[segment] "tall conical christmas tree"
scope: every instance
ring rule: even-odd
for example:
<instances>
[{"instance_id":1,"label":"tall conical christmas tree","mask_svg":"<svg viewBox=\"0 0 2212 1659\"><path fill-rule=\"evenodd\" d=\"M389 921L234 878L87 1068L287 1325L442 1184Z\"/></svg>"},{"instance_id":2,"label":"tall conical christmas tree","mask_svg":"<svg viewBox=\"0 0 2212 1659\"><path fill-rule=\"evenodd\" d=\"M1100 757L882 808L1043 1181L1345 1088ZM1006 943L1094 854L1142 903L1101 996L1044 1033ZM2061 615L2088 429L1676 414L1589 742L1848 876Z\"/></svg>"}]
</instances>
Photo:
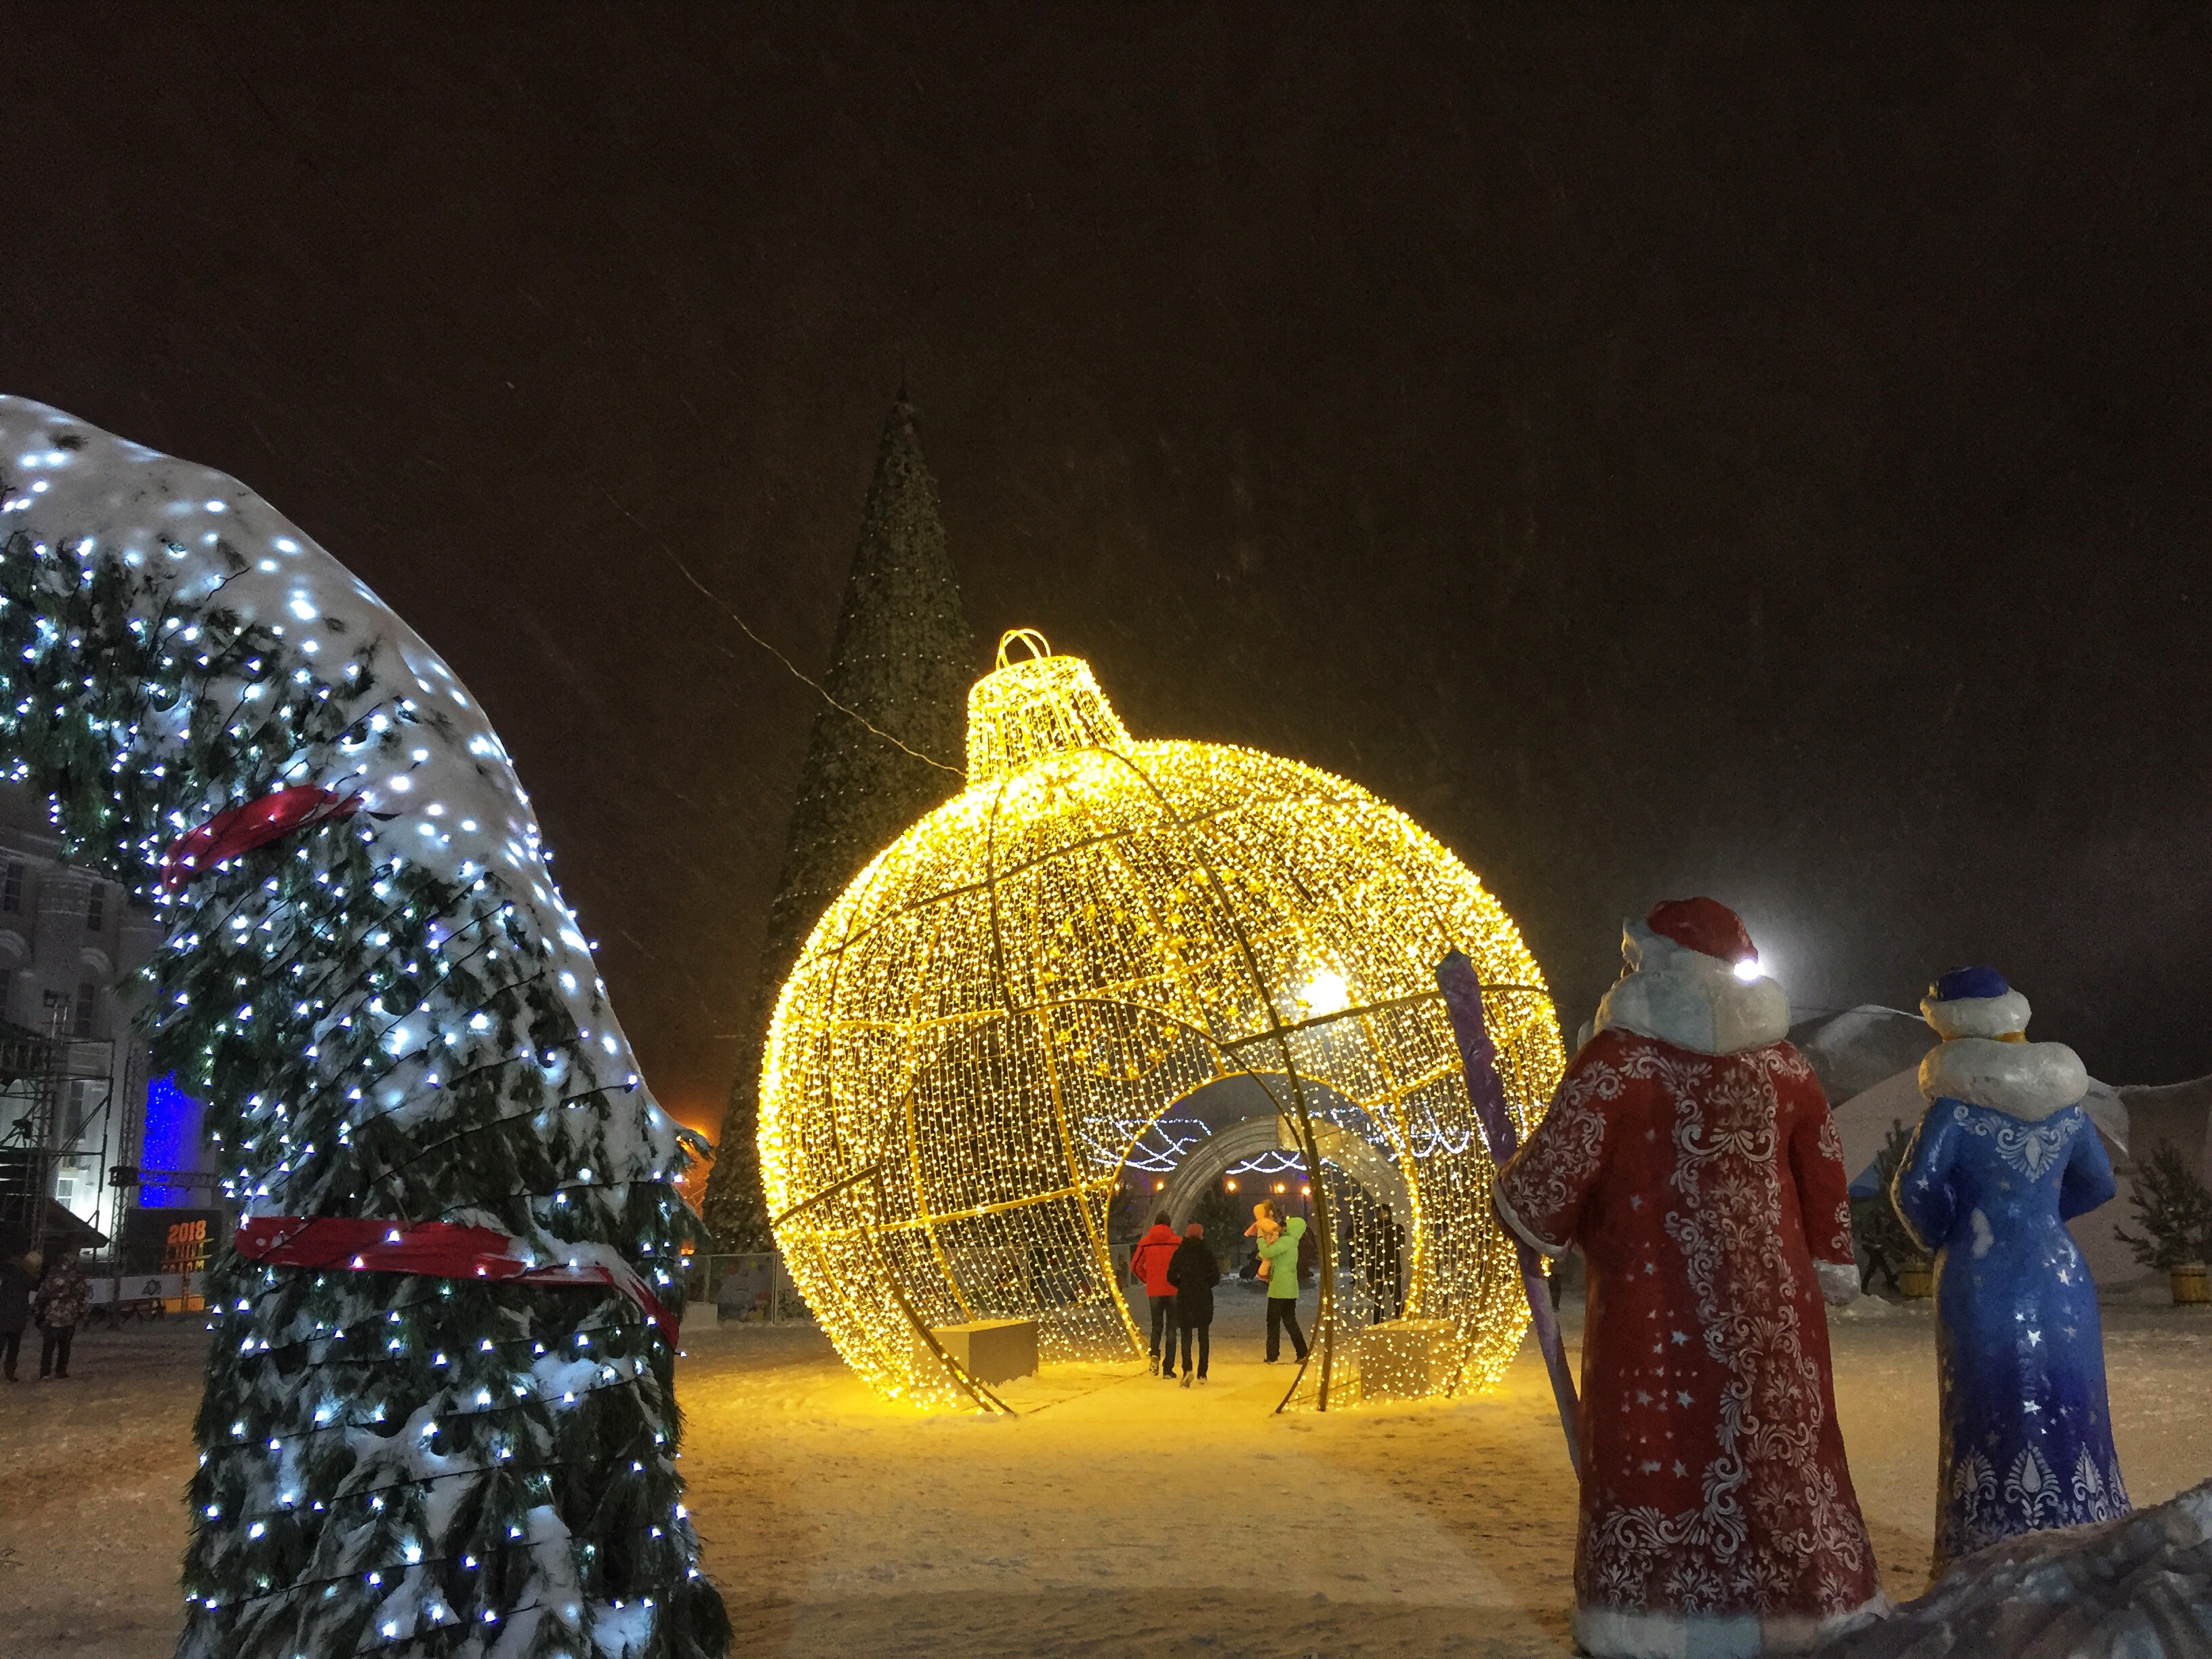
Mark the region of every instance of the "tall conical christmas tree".
<instances>
[{"instance_id":1,"label":"tall conical christmas tree","mask_svg":"<svg viewBox=\"0 0 2212 1659\"><path fill-rule=\"evenodd\" d=\"M742 1024L743 1043L702 1209L723 1249L745 1251L772 1248L757 1147L759 1070L766 1033L781 985L817 920L864 865L917 817L954 794L962 784L966 695L975 673L972 644L939 510L938 490L923 458L914 411L902 386L885 423L823 688L834 702L819 708L800 777L778 890L769 908L763 946Z\"/></svg>"}]
</instances>

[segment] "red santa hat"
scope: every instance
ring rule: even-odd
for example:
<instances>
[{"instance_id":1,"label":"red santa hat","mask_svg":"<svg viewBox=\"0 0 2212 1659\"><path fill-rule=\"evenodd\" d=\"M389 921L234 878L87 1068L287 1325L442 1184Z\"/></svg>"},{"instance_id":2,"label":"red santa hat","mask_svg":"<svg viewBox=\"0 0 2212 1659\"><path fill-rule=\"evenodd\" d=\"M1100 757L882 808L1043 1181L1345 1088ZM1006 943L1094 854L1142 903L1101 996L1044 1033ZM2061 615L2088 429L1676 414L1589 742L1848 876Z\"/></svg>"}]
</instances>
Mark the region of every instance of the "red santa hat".
<instances>
[{"instance_id":1,"label":"red santa hat","mask_svg":"<svg viewBox=\"0 0 2212 1659\"><path fill-rule=\"evenodd\" d=\"M1708 897L1700 896L1680 900L1664 901L1654 906L1644 920L1650 932L1688 949L1729 963L1754 959L1758 954L1750 935L1739 916L1727 907Z\"/></svg>"}]
</instances>

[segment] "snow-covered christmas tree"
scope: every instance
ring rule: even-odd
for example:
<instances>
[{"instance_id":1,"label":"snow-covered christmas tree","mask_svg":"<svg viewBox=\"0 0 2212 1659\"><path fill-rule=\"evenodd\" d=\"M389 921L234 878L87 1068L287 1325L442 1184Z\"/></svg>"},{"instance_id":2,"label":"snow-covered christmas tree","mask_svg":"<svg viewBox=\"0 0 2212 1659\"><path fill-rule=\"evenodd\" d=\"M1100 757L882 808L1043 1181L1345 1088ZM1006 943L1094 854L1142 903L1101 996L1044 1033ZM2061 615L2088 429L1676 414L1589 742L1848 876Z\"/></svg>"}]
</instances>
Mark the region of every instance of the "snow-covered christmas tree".
<instances>
[{"instance_id":1,"label":"snow-covered christmas tree","mask_svg":"<svg viewBox=\"0 0 2212 1659\"><path fill-rule=\"evenodd\" d=\"M584 936L550 878L530 804L481 708L434 651L331 556L235 480L123 441L49 407L0 395L0 732L19 777L49 793L68 858L97 866L161 906L168 937L149 970L154 1061L199 1096L245 1224L208 1280L213 1342L202 1410L181 1655L252 1659L367 1653L536 1659L721 1654L729 1632L681 1499L671 1346L682 1302L680 1249L700 1229L670 1184L702 1148L653 1103L606 1000Z\"/></svg>"},{"instance_id":2,"label":"snow-covered christmas tree","mask_svg":"<svg viewBox=\"0 0 2212 1659\"><path fill-rule=\"evenodd\" d=\"M915 410L902 388L886 419L823 686L830 699L818 711L799 781L778 889L769 908L763 950L740 1028L742 1044L703 1209L722 1249L750 1252L774 1248L762 1188L757 1143L761 1057L778 994L814 924L857 872L915 818L957 793L962 783L967 692L978 670L932 478L921 451Z\"/></svg>"}]
</instances>

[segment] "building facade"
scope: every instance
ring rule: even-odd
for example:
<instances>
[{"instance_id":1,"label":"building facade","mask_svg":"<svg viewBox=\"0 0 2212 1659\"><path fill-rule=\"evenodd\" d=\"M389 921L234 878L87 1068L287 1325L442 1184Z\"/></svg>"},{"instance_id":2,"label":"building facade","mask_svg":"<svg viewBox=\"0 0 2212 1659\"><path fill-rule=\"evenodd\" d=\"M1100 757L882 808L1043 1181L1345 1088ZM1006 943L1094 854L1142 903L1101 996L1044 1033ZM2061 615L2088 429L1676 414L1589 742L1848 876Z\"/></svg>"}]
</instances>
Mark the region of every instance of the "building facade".
<instances>
[{"instance_id":1,"label":"building facade","mask_svg":"<svg viewBox=\"0 0 2212 1659\"><path fill-rule=\"evenodd\" d=\"M67 1226L37 1201L41 1193L91 1231L117 1241L131 1207L210 1203L195 1105L163 1079L149 1079L147 1047L133 1029L132 1016L143 995L133 978L161 940L161 925L149 908L132 901L126 889L90 870L63 863L42 799L14 784L0 786L0 1180L11 1200L0 1221L11 1233L28 1229L38 1243ZM70 1233L68 1242L98 1249L86 1233ZM136 1176L142 1170L152 1177L142 1193Z\"/></svg>"}]
</instances>

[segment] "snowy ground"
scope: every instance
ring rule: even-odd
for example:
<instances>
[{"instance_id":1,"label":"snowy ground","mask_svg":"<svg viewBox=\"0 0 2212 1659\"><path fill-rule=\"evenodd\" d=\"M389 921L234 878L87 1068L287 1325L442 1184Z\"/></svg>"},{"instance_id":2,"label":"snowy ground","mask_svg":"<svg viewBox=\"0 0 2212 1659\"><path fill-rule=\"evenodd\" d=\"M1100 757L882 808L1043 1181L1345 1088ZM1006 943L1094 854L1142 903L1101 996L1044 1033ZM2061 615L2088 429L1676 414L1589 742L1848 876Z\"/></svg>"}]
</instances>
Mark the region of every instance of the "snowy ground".
<instances>
[{"instance_id":1,"label":"snowy ground","mask_svg":"<svg viewBox=\"0 0 2212 1659\"><path fill-rule=\"evenodd\" d=\"M1187 1392L1130 1366L1054 1371L1006 1389L1018 1420L921 1416L876 1401L810 1328L693 1331L679 1374L694 1509L747 1656L1394 1656L1565 1654L1573 1493L1539 1362L1527 1351L1500 1394L1449 1404L1362 1407L1323 1417L1271 1415L1289 1374L1260 1365L1260 1307L1224 1287L1211 1387ZM202 1337L190 1321L82 1338L71 1381L0 1390L0 1659L87 1656L167 1659L178 1627L175 1581ZM1833 1320L1839 1407L1855 1477L1892 1595L1915 1595L1924 1582L1935 1437L1931 1322L1923 1310ZM2120 1453L2136 1502L2148 1504L2212 1475L2212 1316L2154 1307L2107 1307L2107 1344Z\"/></svg>"}]
</instances>

